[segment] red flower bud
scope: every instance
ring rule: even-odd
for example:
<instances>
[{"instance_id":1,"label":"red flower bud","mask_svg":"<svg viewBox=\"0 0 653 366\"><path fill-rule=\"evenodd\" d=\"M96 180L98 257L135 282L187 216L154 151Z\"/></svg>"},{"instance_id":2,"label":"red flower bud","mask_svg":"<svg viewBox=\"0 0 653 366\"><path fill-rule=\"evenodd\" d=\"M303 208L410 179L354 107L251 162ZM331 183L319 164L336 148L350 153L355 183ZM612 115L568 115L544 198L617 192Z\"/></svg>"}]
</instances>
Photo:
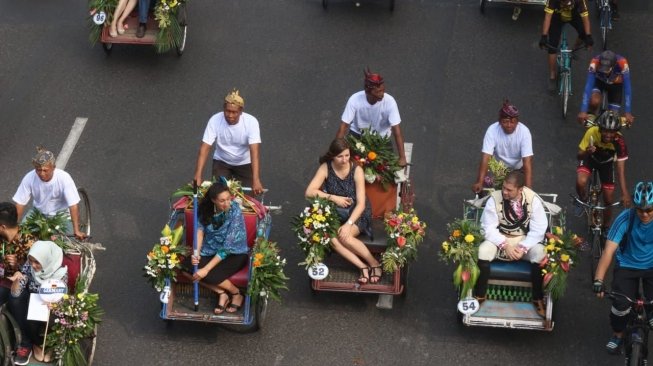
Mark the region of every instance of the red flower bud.
<instances>
[{"instance_id":1,"label":"red flower bud","mask_svg":"<svg viewBox=\"0 0 653 366\"><path fill-rule=\"evenodd\" d=\"M402 236L400 236L396 238L397 244L400 248L403 247L406 243L406 238Z\"/></svg>"}]
</instances>

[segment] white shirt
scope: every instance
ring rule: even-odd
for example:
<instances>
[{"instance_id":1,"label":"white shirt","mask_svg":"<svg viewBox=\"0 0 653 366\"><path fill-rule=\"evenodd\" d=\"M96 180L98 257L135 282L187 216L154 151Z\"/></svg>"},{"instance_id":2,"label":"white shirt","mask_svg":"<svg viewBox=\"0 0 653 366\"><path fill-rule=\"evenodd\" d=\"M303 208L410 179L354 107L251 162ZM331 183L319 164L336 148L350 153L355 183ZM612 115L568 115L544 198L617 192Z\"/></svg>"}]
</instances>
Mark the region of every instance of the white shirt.
<instances>
[{"instance_id":1,"label":"white shirt","mask_svg":"<svg viewBox=\"0 0 653 366\"><path fill-rule=\"evenodd\" d=\"M66 172L60 169L55 168L52 179L47 182L42 181L37 175L35 169L25 175L12 199L16 203L24 206L28 204L31 198L33 198L33 206L46 216L53 216L59 211L66 209L79 203L80 197L72 177Z\"/></svg>"},{"instance_id":2,"label":"white shirt","mask_svg":"<svg viewBox=\"0 0 653 366\"><path fill-rule=\"evenodd\" d=\"M548 225L548 221L546 215L541 199L537 195L533 198L532 207L532 211L530 219L528 233L520 243L522 245L528 249L535 245L543 241ZM505 242L506 238L498 229L499 221L494 198L490 197L486 202L481 218L481 227L484 232L485 240L489 241L497 246Z\"/></svg>"},{"instance_id":3,"label":"white shirt","mask_svg":"<svg viewBox=\"0 0 653 366\"><path fill-rule=\"evenodd\" d=\"M496 159L502 161L511 169L520 169L523 164L523 158L528 157L533 155L531 131L523 124L519 121L514 132L510 134L506 134L501 127L499 122L495 122L487 130L484 138L482 152L489 155L493 155Z\"/></svg>"},{"instance_id":4,"label":"white shirt","mask_svg":"<svg viewBox=\"0 0 653 366\"><path fill-rule=\"evenodd\" d=\"M369 128L382 136L387 137L391 135L391 127L400 124L401 120L396 100L390 95L385 93L383 99L372 105L368 102L364 91L359 91L350 97L341 118L342 121L350 125L350 130L356 133L360 134L363 129Z\"/></svg>"},{"instance_id":5,"label":"white shirt","mask_svg":"<svg viewBox=\"0 0 653 366\"><path fill-rule=\"evenodd\" d=\"M209 145L215 144L215 149L213 159L222 161L233 166L238 166L251 163L250 149L250 145L255 144L260 144L261 142L258 120L251 115L243 112L235 125L230 125L224 117L224 113L220 112L212 116L209 120L202 139L203 142Z\"/></svg>"}]
</instances>

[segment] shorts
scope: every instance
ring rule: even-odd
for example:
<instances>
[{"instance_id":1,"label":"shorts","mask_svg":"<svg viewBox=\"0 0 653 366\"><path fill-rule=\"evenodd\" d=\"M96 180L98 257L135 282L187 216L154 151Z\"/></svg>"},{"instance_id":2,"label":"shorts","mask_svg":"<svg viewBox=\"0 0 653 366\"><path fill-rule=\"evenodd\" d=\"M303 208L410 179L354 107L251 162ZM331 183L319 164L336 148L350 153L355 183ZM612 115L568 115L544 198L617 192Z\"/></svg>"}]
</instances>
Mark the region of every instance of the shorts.
<instances>
[{"instance_id":1,"label":"shorts","mask_svg":"<svg viewBox=\"0 0 653 366\"><path fill-rule=\"evenodd\" d=\"M597 78L595 81L595 85L594 87L602 92L606 92L607 96L607 104L617 104L621 106L623 97L623 84L608 84L601 80Z\"/></svg>"},{"instance_id":2,"label":"shorts","mask_svg":"<svg viewBox=\"0 0 653 366\"><path fill-rule=\"evenodd\" d=\"M577 174L584 174L588 175L592 174L592 170L597 170L600 178L602 189L607 190L615 190L614 168L614 164L611 162L603 163L599 163L595 161L591 156L587 158L579 161L577 169Z\"/></svg>"},{"instance_id":3,"label":"shorts","mask_svg":"<svg viewBox=\"0 0 653 366\"><path fill-rule=\"evenodd\" d=\"M555 14L551 19L551 23L549 29L549 45L553 47L548 49L548 54L556 54L557 50L560 40L561 36L562 28L568 22L561 21L559 14ZM585 38L585 33L580 15L573 11L573 17L568 23L576 29L578 35L581 39Z\"/></svg>"},{"instance_id":4,"label":"shorts","mask_svg":"<svg viewBox=\"0 0 653 366\"><path fill-rule=\"evenodd\" d=\"M252 187L253 181L253 175L252 171L251 164L240 165L238 166L233 166L219 160L213 160L212 169L212 176L217 179L222 176L228 179L235 179L241 182L242 187Z\"/></svg>"}]
</instances>

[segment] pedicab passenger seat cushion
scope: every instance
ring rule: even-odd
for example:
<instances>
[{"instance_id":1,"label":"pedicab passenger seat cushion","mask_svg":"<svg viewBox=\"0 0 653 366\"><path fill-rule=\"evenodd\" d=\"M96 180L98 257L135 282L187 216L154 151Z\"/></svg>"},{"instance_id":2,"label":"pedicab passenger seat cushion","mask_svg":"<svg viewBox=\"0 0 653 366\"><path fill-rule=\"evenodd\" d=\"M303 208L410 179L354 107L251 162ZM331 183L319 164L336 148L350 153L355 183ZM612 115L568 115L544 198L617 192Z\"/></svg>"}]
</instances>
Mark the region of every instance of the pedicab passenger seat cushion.
<instances>
[{"instance_id":1,"label":"pedicab passenger seat cushion","mask_svg":"<svg viewBox=\"0 0 653 366\"><path fill-rule=\"evenodd\" d=\"M371 249L384 250L387 246L387 233L386 235L383 219L371 219L371 228L373 239L364 233L361 233L358 238Z\"/></svg>"},{"instance_id":2,"label":"pedicab passenger seat cushion","mask_svg":"<svg viewBox=\"0 0 653 366\"><path fill-rule=\"evenodd\" d=\"M67 284L68 288L68 293L73 294L75 290L75 283L81 271L81 255L77 254L64 254L62 262L62 266L66 266L68 274L68 280Z\"/></svg>"},{"instance_id":3,"label":"pedicab passenger seat cushion","mask_svg":"<svg viewBox=\"0 0 653 366\"><path fill-rule=\"evenodd\" d=\"M530 262L521 260L519 261L506 261L495 259L497 260L492 261L490 267L490 278L493 279L504 280L531 282L531 273Z\"/></svg>"},{"instance_id":4,"label":"pedicab passenger seat cushion","mask_svg":"<svg viewBox=\"0 0 653 366\"><path fill-rule=\"evenodd\" d=\"M256 239L257 217L255 213L244 212L243 214L245 221L247 240L247 244L249 249L253 248ZM249 262L244 267L229 278L229 279L236 287L246 287L248 282ZM193 241L193 210L185 210L185 217L186 243L192 252Z\"/></svg>"}]
</instances>

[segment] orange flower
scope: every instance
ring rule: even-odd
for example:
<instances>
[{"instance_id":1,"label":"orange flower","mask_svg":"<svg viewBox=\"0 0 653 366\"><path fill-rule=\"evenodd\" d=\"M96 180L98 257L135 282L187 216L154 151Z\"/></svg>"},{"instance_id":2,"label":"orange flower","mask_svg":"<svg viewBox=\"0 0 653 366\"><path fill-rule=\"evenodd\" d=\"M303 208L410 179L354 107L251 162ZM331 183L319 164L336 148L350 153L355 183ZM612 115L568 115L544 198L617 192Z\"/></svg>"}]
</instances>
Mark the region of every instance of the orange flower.
<instances>
[{"instance_id":1,"label":"orange flower","mask_svg":"<svg viewBox=\"0 0 653 366\"><path fill-rule=\"evenodd\" d=\"M460 237L462 234L461 230L457 230L459 229L455 230L454 230L452 234L453 237Z\"/></svg>"},{"instance_id":2,"label":"orange flower","mask_svg":"<svg viewBox=\"0 0 653 366\"><path fill-rule=\"evenodd\" d=\"M371 151L370 151L367 156L368 159L372 161L376 159L377 155L375 152Z\"/></svg>"},{"instance_id":3,"label":"orange flower","mask_svg":"<svg viewBox=\"0 0 653 366\"><path fill-rule=\"evenodd\" d=\"M264 255L261 253L256 253L255 256L254 255L256 261L261 261L259 260L263 259Z\"/></svg>"},{"instance_id":4,"label":"orange flower","mask_svg":"<svg viewBox=\"0 0 653 366\"><path fill-rule=\"evenodd\" d=\"M147 258L150 259L154 258L155 257L155 253L151 251L151 252L148 253Z\"/></svg>"},{"instance_id":5,"label":"orange flower","mask_svg":"<svg viewBox=\"0 0 653 366\"><path fill-rule=\"evenodd\" d=\"M256 259L253 263L254 267L259 267L261 264L261 262L257 260Z\"/></svg>"},{"instance_id":6,"label":"orange flower","mask_svg":"<svg viewBox=\"0 0 653 366\"><path fill-rule=\"evenodd\" d=\"M169 247L164 245L162 246L161 247L161 251L164 253L168 253L169 251Z\"/></svg>"}]
</instances>

